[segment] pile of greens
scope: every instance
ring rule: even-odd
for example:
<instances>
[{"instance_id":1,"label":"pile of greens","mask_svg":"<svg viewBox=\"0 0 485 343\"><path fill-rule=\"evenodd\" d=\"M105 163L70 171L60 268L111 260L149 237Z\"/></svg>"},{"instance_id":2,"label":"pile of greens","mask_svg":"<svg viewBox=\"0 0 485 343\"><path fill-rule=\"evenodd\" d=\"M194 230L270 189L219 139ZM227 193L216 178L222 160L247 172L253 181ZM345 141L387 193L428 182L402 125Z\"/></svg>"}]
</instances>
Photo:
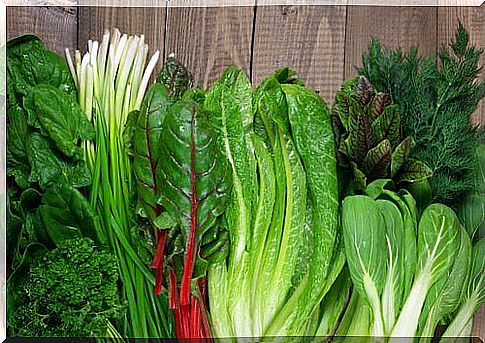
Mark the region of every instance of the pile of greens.
<instances>
[{"instance_id":1,"label":"pile of greens","mask_svg":"<svg viewBox=\"0 0 485 343\"><path fill-rule=\"evenodd\" d=\"M66 52L67 62L45 48L36 36L22 36L8 42L7 129L8 196L7 200L8 332L10 336L66 336L109 338L162 338L197 339L290 336L335 338L344 341L353 336L375 336L388 343L407 336L421 342L470 335L473 315L485 299L485 264L483 230L485 219L485 161L483 135L469 120L485 92L485 83L477 80L481 50L470 46L467 31L460 24L454 42L440 53L440 64L413 51L405 53L383 47L374 39L356 75L343 83L331 108L288 67L278 70L256 86L243 71L231 66L206 90L195 87L189 70L171 55L150 83L160 52L149 58L145 37L105 32L101 43L89 40L87 54Z\"/></svg>"},{"instance_id":2,"label":"pile of greens","mask_svg":"<svg viewBox=\"0 0 485 343\"><path fill-rule=\"evenodd\" d=\"M120 317L124 311L124 305L117 292L119 277L114 256L106 248L106 238L101 229L98 217L85 196L91 183L91 174L83 158L82 141L93 137L94 132L77 102L75 88L66 64L59 56L45 49L41 41L33 36L24 36L8 42L7 157L9 182L7 199L7 272L9 276L7 287L9 335L36 336L104 336L113 330L110 321Z\"/></svg>"}]
</instances>

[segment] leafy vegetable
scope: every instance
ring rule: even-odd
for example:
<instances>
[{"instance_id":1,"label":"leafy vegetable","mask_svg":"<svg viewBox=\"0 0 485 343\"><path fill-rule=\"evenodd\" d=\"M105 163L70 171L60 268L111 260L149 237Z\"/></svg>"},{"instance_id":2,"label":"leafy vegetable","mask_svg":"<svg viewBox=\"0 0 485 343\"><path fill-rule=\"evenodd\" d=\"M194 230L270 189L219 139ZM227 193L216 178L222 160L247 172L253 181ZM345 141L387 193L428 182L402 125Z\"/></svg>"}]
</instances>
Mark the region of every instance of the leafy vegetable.
<instances>
[{"instance_id":1,"label":"leafy vegetable","mask_svg":"<svg viewBox=\"0 0 485 343\"><path fill-rule=\"evenodd\" d=\"M43 134L50 137L55 143L58 149L66 156L76 159L82 158L82 149L78 145L78 140L88 140L94 138L94 132L91 125L74 99L65 93L59 91L58 89L50 85L40 84L34 87L24 101L24 105L28 113L28 124L38 129Z\"/></svg>"},{"instance_id":2,"label":"leafy vegetable","mask_svg":"<svg viewBox=\"0 0 485 343\"><path fill-rule=\"evenodd\" d=\"M357 77L348 80L343 84L341 90L337 93L333 107L333 121L336 134L337 152L340 166L352 170L356 190L362 190L368 183L380 178L391 178L398 182L419 182L429 178L432 174L431 170L423 163L417 160L409 158L415 142L412 136L404 137L401 132L401 120L398 106L392 103L388 94L375 92L373 87L365 77Z\"/></svg>"},{"instance_id":3,"label":"leafy vegetable","mask_svg":"<svg viewBox=\"0 0 485 343\"><path fill-rule=\"evenodd\" d=\"M84 155L93 176L93 181L89 190L90 202L100 219L103 234L107 237L111 251L116 257L123 287L120 288L120 298L127 302L127 311L124 317L113 323L115 328L125 337L168 337L172 335L172 324L166 297L158 298L152 292L157 279L136 251L142 250L144 237L138 228L141 226L136 217L136 186L132 170L128 130L133 128L126 128L131 113L140 109L151 74L159 57L158 50L147 63L148 47L143 37L123 35L116 28L111 34L106 31L101 42L89 41L87 53L81 58L81 52L75 51L74 60L66 49L66 57L77 88L78 101L88 121L92 122L95 132L94 139L84 144Z\"/></svg>"},{"instance_id":4,"label":"leafy vegetable","mask_svg":"<svg viewBox=\"0 0 485 343\"><path fill-rule=\"evenodd\" d=\"M55 186L47 190L42 199L42 204L39 208L40 217L49 237L57 246L63 241L69 239L79 239L86 236L101 246L106 244L106 238L100 228L97 217L87 200L82 195L79 191L65 184L60 184L59 186Z\"/></svg>"},{"instance_id":5,"label":"leafy vegetable","mask_svg":"<svg viewBox=\"0 0 485 343\"><path fill-rule=\"evenodd\" d=\"M451 341L455 341L456 337L470 336L471 330L471 326L473 315L480 305L484 303L485 299L485 289L484 285L485 281L485 240L481 238L473 247L471 262L472 260L468 281L463 284L464 296L461 302L460 307L453 320L443 335L443 337L451 337L443 339L446 342Z\"/></svg>"},{"instance_id":6,"label":"leafy vegetable","mask_svg":"<svg viewBox=\"0 0 485 343\"><path fill-rule=\"evenodd\" d=\"M26 268L26 274L19 275L11 287L11 295L15 294L15 305L14 309L9 308L8 318L10 330L9 334L13 336L46 337L100 337L107 335L108 321L123 314L124 306L119 300L118 291L118 275L115 257L110 254L97 248L89 238L66 240L59 244L56 249L35 254L30 249L27 256L31 256L31 260Z\"/></svg>"},{"instance_id":7,"label":"leafy vegetable","mask_svg":"<svg viewBox=\"0 0 485 343\"><path fill-rule=\"evenodd\" d=\"M388 93L394 102L399 105L405 134L413 136L417 141L410 156L427 164L433 172L433 176L429 179L433 195L434 202L439 202L456 207L463 199L466 194L473 189L475 176L473 171L474 155L478 142L476 128L471 124L470 119L479 102L485 95L485 82L476 79L482 69L477 65L482 51L469 44L469 35L463 26L459 23L455 39L450 45L451 52L444 48L439 53L440 64L436 63L429 58L418 57L416 47L405 53L399 50L391 50L381 46L378 40L373 40L363 58L363 66L357 73L365 76L375 87L378 91Z\"/></svg>"},{"instance_id":8,"label":"leafy vegetable","mask_svg":"<svg viewBox=\"0 0 485 343\"><path fill-rule=\"evenodd\" d=\"M337 204L336 162L332 153L334 146L329 114L324 102L314 91L304 88L288 69L278 71L267 79L254 93L252 101L249 82L242 71L230 67L209 91L205 104L215 115L221 144L229 160L233 173L233 186L232 199L225 213L230 233L231 245L228 263L220 258L209 266L209 294L211 313L216 337L249 336L304 335L307 330L316 331L310 327L308 318L318 314L319 304L339 274L344 262L334 246L337 227ZM252 113L256 113L253 132Z\"/></svg>"}]
</instances>

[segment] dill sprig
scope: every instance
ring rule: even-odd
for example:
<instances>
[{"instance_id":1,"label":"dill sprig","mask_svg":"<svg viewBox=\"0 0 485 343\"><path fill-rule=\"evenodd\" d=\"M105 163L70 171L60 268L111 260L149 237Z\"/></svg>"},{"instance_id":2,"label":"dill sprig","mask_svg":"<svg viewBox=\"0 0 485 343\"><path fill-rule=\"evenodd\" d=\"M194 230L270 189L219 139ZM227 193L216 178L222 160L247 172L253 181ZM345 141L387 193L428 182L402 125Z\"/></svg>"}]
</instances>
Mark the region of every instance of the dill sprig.
<instances>
[{"instance_id":1,"label":"dill sprig","mask_svg":"<svg viewBox=\"0 0 485 343\"><path fill-rule=\"evenodd\" d=\"M378 91L389 93L394 102L400 105L403 128L406 134L414 137L417 143L411 155L427 164L433 171L433 175L429 180L433 193L433 201L456 207L468 192L474 189L476 156L475 151L478 144L478 128L472 124L470 119L479 102L485 95L485 81L479 79L482 68L477 65L483 51L470 44L468 31L459 22L455 38L448 48L442 47L439 54L439 64L430 57L418 56L418 47L413 47L407 53L400 50L393 50L381 45L377 39L373 39L367 52L363 54L363 67L356 69L358 73L368 78Z\"/></svg>"}]
</instances>

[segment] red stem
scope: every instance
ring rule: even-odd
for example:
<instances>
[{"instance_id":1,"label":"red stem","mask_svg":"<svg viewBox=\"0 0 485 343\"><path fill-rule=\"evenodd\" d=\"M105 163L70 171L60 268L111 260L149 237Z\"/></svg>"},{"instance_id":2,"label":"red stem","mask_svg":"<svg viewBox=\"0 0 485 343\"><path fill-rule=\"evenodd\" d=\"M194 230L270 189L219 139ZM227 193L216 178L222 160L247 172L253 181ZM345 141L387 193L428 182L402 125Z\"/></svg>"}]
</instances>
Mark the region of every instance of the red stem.
<instances>
[{"instance_id":1,"label":"red stem","mask_svg":"<svg viewBox=\"0 0 485 343\"><path fill-rule=\"evenodd\" d=\"M197 300L193 295L191 300L190 331L190 337L188 338L199 338L200 328L200 311L199 304Z\"/></svg>"},{"instance_id":2,"label":"red stem","mask_svg":"<svg viewBox=\"0 0 485 343\"><path fill-rule=\"evenodd\" d=\"M157 230L157 246L155 254L150 266L153 268L157 268L162 265L163 265L164 253L164 249L166 242L166 237L167 235L166 230Z\"/></svg>"},{"instance_id":3,"label":"red stem","mask_svg":"<svg viewBox=\"0 0 485 343\"><path fill-rule=\"evenodd\" d=\"M195 116L192 117L191 150L191 202L192 203L191 210L191 215L190 232L185 256L184 265L181 287L181 300L180 298L181 305L189 305L190 301L190 293L192 273L193 273L195 249L195 240L197 225L198 197L197 199L197 178L195 168L196 153L194 132Z\"/></svg>"},{"instance_id":4,"label":"red stem","mask_svg":"<svg viewBox=\"0 0 485 343\"><path fill-rule=\"evenodd\" d=\"M171 267L169 270L169 308L172 309L176 309L179 307L178 304L178 292L177 287L176 278L174 270Z\"/></svg>"}]
</instances>

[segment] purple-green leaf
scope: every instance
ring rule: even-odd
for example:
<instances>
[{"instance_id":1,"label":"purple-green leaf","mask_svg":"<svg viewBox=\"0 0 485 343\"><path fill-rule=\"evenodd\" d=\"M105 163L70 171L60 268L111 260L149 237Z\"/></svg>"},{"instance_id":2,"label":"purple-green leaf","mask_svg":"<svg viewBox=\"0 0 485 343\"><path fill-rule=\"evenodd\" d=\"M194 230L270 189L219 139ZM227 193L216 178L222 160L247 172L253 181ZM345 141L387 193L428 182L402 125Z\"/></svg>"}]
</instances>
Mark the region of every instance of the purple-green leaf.
<instances>
[{"instance_id":1,"label":"purple-green leaf","mask_svg":"<svg viewBox=\"0 0 485 343\"><path fill-rule=\"evenodd\" d=\"M403 140L395 149L392 154L391 159L391 177L395 176L406 161L412 149L415 145L414 137L409 136Z\"/></svg>"},{"instance_id":2,"label":"purple-green leaf","mask_svg":"<svg viewBox=\"0 0 485 343\"><path fill-rule=\"evenodd\" d=\"M366 175L372 175L373 180L374 179L387 177L389 165L391 161L391 145L388 139L384 139L386 140L381 141L377 146L370 150L368 152L364 160L363 166L363 170Z\"/></svg>"},{"instance_id":3,"label":"purple-green leaf","mask_svg":"<svg viewBox=\"0 0 485 343\"><path fill-rule=\"evenodd\" d=\"M422 162L418 160L412 159L408 159L401 168L397 177L399 182L410 182L412 183L421 181L426 179L432 176L433 172L427 165Z\"/></svg>"}]
</instances>

